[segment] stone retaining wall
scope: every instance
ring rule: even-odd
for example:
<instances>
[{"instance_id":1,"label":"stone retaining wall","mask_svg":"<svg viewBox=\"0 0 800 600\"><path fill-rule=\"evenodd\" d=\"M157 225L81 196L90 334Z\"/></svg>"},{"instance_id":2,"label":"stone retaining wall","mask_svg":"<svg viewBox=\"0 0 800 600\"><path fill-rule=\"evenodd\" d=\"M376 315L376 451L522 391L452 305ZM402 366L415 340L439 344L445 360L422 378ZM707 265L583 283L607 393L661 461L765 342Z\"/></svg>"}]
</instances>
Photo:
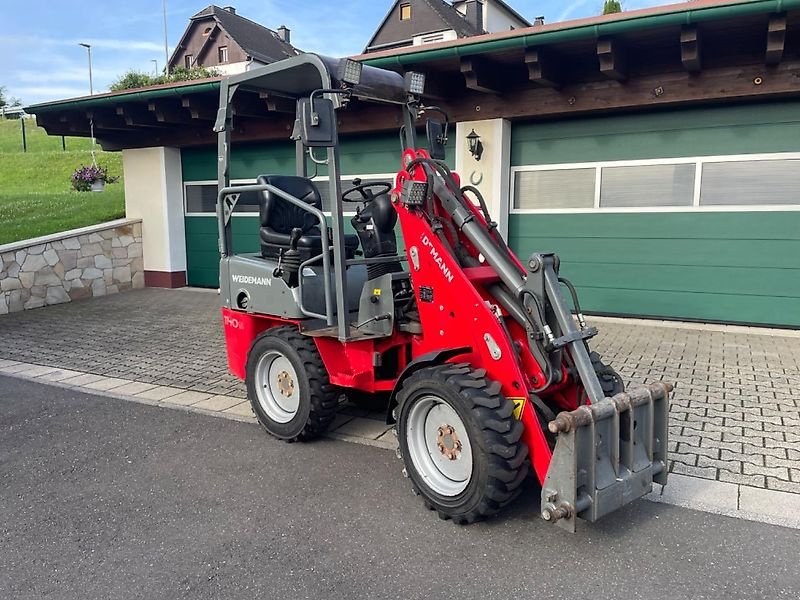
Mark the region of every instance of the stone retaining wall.
<instances>
[{"instance_id":1,"label":"stone retaining wall","mask_svg":"<svg viewBox=\"0 0 800 600\"><path fill-rule=\"evenodd\" d=\"M0 314L20 311L144 287L144 274L142 244L142 226L139 220L123 219L94 226L0 246Z\"/></svg>"}]
</instances>

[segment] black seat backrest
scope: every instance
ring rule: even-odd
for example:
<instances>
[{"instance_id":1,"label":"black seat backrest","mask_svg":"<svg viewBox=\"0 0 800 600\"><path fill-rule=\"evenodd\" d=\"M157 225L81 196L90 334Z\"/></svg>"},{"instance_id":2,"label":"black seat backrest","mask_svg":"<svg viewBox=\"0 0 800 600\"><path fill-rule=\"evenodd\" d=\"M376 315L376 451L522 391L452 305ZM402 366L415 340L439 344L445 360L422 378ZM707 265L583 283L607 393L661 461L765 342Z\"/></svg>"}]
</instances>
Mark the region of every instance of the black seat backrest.
<instances>
[{"instance_id":1,"label":"black seat backrest","mask_svg":"<svg viewBox=\"0 0 800 600\"><path fill-rule=\"evenodd\" d=\"M262 227L267 227L277 233L290 234L293 228L301 228L304 234L314 234L319 235L318 221L314 215L294 205L270 191L263 191L260 206L260 222ZM258 177L258 183L271 185L321 210L322 204L320 192L310 179L297 176L271 175L263 175Z\"/></svg>"}]
</instances>

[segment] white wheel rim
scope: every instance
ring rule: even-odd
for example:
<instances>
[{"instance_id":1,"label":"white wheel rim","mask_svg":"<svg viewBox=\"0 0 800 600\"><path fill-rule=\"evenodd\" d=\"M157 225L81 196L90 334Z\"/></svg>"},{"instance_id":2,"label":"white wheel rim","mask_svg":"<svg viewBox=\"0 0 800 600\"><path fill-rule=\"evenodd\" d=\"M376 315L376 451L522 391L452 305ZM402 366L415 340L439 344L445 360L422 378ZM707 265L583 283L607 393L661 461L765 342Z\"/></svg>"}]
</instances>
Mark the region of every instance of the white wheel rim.
<instances>
[{"instance_id":1,"label":"white wheel rim","mask_svg":"<svg viewBox=\"0 0 800 600\"><path fill-rule=\"evenodd\" d=\"M260 357L256 365L254 378L258 403L262 410L272 420L277 423L284 424L290 422L298 412L300 403L300 394L298 377L294 368L287 358L278 351L269 351Z\"/></svg>"},{"instance_id":2,"label":"white wheel rim","mask_svg":"<svg viewBox=\"0 0 800 600\"><path fill-rule=\"evenodd\" d=\"M471 445L466 427L452 406L441 398L431 395L426 395L415 401L409 412L407 420L406 439L410 459L416 471L422 478L428 487L441 496L453 497L463 492L468 486L472 477L473 462Z\"/></svg>"}]
</instances>

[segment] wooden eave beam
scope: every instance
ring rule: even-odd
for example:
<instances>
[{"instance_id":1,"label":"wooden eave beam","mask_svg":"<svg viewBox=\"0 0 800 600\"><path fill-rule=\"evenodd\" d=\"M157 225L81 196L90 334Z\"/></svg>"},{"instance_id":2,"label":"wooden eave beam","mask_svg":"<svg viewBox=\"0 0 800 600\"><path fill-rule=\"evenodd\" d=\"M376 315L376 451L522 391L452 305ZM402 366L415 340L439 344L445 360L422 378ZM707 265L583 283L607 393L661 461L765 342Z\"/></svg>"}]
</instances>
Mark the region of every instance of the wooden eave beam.
<instances>
[{"instance_id":1,"label":"wooden eave beam","mask_svg":"<svg viewBox=\"0 0 800 600\"><path fill-rule=\"evenodd\" d=\"M460 66L461 73L464 77L467 88L478 92L490 94L501 94L505 86L498 74L503 71L503 68L482 57L473 56L461 57Z\"/></svg>"},{"instance_id":2,"label":"wooden eave beam","mask_svg":"<svg viewBox=\"0 0 800 600\"><path fill-rule=\"evenodd\" d=\"M118 116L115 112L101 109L91 109L86 111L85 116L93 125L95 130L126 131L130 130L130 128L122 117Z\"/></svg>"},{"instance_id":3,"label":"wooden eave beam","mask_svg":"<svg viewBox=\"0 0 800 600\"><path fill-rule=\"evenodd\" d=\"M36 115L36 119L37 125L43 128L50 135L66 135L79 134L90 135L90 129L88 121L76 113L62 114L57 115L51 114L42 114Z\"/></svg>"},{"instance_id":4,"label":"wooden eave beam","mask_svg":"<svg viewBox=\"0 0 800 600\"><path fill-rule=\"evenodd\" d=\"M773 66L778 64L782 61L785 47L785 42L787 26L787 18L785 13L781 13L772 15L769 21L765 59L766 64Z\"/></svg>"},{"instance_id":5,"label":"wooden eave beam","mask_svg":"<svg viewBox=\"0 0 800 600\"><path fill-rule=\"evenodd\" d=\"M296 101L290 98L276 95L266 91L261 91L259 94L259 98L265 105L266 109L270 112L274 112L290 114L295 114L296 110Z\"/></svg>"},{"instance_id":6,"label":"wooden eave beam","mask_svg":"<svg viewBox=\"0 0 800 600\"><path fill-rule=\"evenodd\" d=\"M215 121L218 107L212 105L207 102L192 96L186 96L181 99L181 106L189 111L189 113L192 119L210 121Z\"/></svg>"},{"instance_id":7,"label":"wooden eave beam","mask_svg":"<svg viewBox=\"0 0 800 600\"><path fill-rule=\"evenodd\" d=\"M621 82L626 80L628 76L627 63L624 53L619 42L612 38L608 37L600 37L597 43L597 54L600 72L608 78Z\"/></svg>"},{"instance_id":8,"label":"wooden eave beam","mask_svg":"<svg viewBox=\"0 0 800 600\"><path fill-rule=\"evenodd\" d=\"M525 60L528 70L528 76L530 81L538 85L546 87L557 88L562 84L558 75L558 66L551 52L544 48L528 48L525 52Z\"/></svg>"},{"instance_id":9,"label":"wooden eave beam","mask_svg":"<svg viewBox=\"0 0 800 600\"><path fill-rule=\"evenodd\" d=\"M611 81L598 81L566 85L557 89L530 86L526 89L515 90L514 94L500 97L469 93L458 99L452 99L447 106L451 121L456 122L474 119L475 105L480 103L482 119L504 118L509 120L522 119L551 119L578 115L607 114L612 111L652 110L657 107L685 106L713 103L747 102L796 97L798 88L797 73L800 69L800 60L785 59L765 77L763 64L715 68L705 67L700 74L691 74L682 70L630 78L623 87Z\"/></svg>"},{"instance_id":10,"label":"wooden eave beam","mask_svg":"<svg viewBox=\"0 0 800 600\"><path fill-rule=\"evenodd\" d=\"M700 34L696 26L683 26L681 30L680 40L681 54L681 60L684 68L691 73L699 73L702 69L702 54Z\"/></svg>"},{"instance_id":11,"label":"wooden eave beam","mask_svg":"<svg viewBox=\"0 0 800 600\"><path fill-rule=\"evenodd\" d=\"M116 107L116 114L124 119L125 123L130 127L155 128L164 128L169 126L157 121L155 115L148 111L147 106L135 104L124 104Z\"/></svg>"},{"instance_id":12,"label":"wooden eave beam","mask_svg":"<svg viewBox=\"0 0 800 600\"><path fill-rule=\"evenodd\" d=\"M262 119L268 116L269 111L266 103L256 94L240 92L234 96L232 110L232 114L237 117L253 118L258 119Z\"/></svg>"},{"instance_id":13,"label":"wooden eave beam","mask_svg":"<svg viewBox=\"0 0 800 600\"><path fill-rule=\"evenodd\" d=\"M164 100L160 100L148 103L148 111L154 115L157 122L167 124L190 124L194 122L188 112L179 103L171 102Z\"/></svg>"}]
</instances>

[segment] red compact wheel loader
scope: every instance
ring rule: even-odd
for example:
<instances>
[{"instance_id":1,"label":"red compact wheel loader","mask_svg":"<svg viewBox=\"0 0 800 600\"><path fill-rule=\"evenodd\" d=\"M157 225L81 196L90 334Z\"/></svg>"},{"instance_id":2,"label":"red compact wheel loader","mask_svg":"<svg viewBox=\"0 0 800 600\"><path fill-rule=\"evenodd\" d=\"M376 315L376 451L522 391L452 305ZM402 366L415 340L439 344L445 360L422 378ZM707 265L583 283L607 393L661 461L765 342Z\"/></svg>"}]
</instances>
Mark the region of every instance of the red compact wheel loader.
<instances>
[{"instance_id":1,"label":"red compact wheel loader","mask_svg":"<svg viewBox=\"0 0 800 600\"><path fill-rule=\"evenodd\" d=\"M462 183L443 161L448 122L443 109L423 106L424 74L394 72L307 53L224 80L215 131L219 134L219 189L217 209L221 256L220 281L224 327L230 370L246 381L248 396L259 422L272 435L288 441L306 441L322 434L334 419L341 394L361 398L378 393L389 397L387 421L395 425L404 472L427 507L460 524L494 515L517 496L532 468L541 484L541 516L573 532L578 517L592 522L651 491L653 481L666 484L669 384L658 383L625 391L620 377L587 344L598 331L585 323L574 286L560 275L559 257L543 251L520 261L502 239L479 191ZM235 96L260 92L295 100L296 175L258 175L256 184L232 186L229 175ZM342 191L336 112L369 103L391 104L404 114L397 174L393 181L361 183ZM246 197L260 206L260 253L234 254L231 220ZM326 165L328 207L323 207L323 194L308 174L308 162ZM344 205L353 203L352 234L344 231ZM417 144L417 124L424 114L427 150ZM398 252L398 232L405 251Z\"/></svg>"}]
</instances>

